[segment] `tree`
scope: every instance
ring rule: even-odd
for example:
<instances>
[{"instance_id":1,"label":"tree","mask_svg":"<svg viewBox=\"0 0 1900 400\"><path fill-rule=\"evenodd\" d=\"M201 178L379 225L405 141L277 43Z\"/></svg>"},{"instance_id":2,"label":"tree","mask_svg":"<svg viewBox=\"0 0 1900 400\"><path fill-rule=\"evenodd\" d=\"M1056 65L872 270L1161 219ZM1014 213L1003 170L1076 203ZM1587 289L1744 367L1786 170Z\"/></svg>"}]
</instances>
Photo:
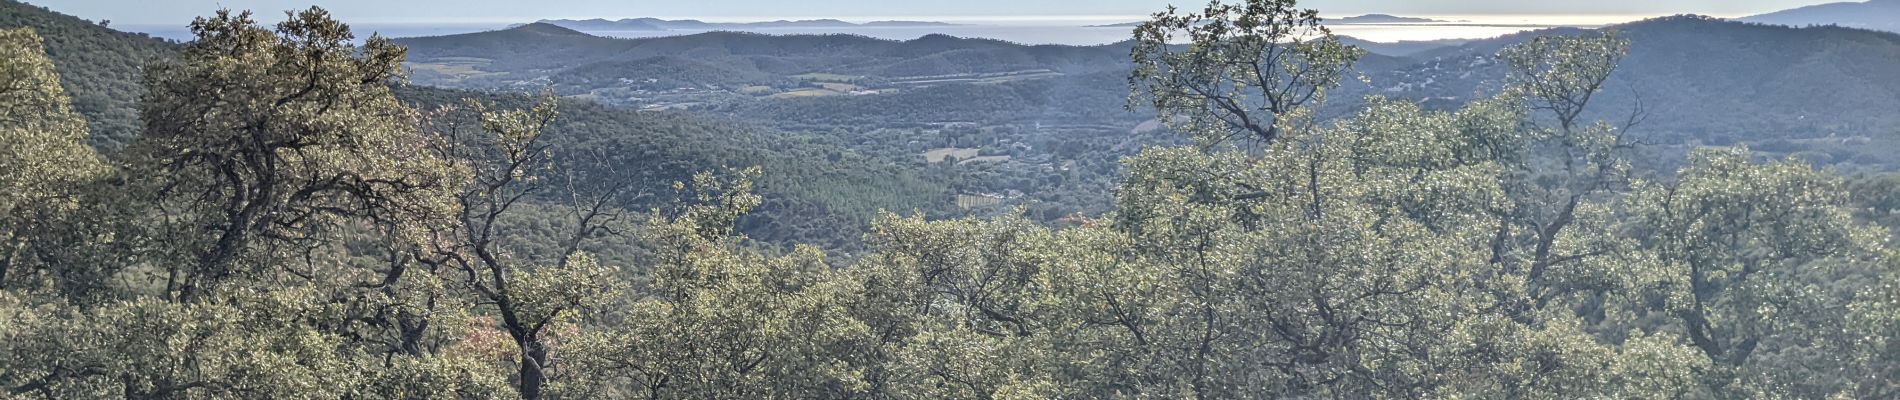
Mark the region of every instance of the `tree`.
<instances>
[{"instance_id":1,"label":"tree","mask_svg":"<svg viewBox=\"0 0 1900 400\"><path fill-rule=\"evenodd\" d=\"M151 66L146 77L147 96L140 107L146 130L132 150L144 170L159 172L160 211L170 215L165 252L177 252L164 265L165 293L177 301L189 301L233 277L284 266L350 220L391 224L446 210L463 174L453 163L425 150L431 138L420 133L417 112L398 103L389 89L399 79L404 51L381 37L370 37L360 49L347 26L331 19L325 10L315 8L293 13L273 31L259 26L247 13L218 12L215 17L198 19L190 26L198 39L187 46L178 61Z\"/></svg>"},{"instance_id":2,"label":"tree","mask_svg":"<svg viewBox=\"0 0 1900 400\"><path fill-rule=\"evenodd\" d=\"M619 209L607 207L623 191L619 186L592 194L604 196L581 202L582 193L570 193L577 230L561 241L564 249L553 261L517 258L506 248L503 218L528 206L524 202L534 195L557 188L548 173L550 152L543 132L556 116L558 100L549 96L530 109L490 111L487 105L472 100L468 107L479 124L479 129L466 129L458 124L448 124L437 142L436 154L446 159L467 160L474 170L473 182L454 198L457 212L452 223L433 228L416 251L420 262L473 294L478 304L492 305L499 324L516 349L516 390L525 399L541 398L558 365L551 343L554 328L610 299L621 285L608 268L599 265L593 257L580 251L580 244L618 220Z\"/></svg>"},{"instance_id":3,"label":"tree","mask_svg":"<svg viewBox=\"0 0 1900 400\"><path fill-rule=\"evenodd\" d=\"M1848 326L1846 312L1860 290L1878 302L1881 284L1844 285L1843 279L1876 281L1891 274L1892 263L1882 245L1887 233L1852 219L1841 180L1824 174L1795 159L1762 165L1751 162L1745 148L1697 151L1673 182L1644 185L1630 200L1643 246L1653 258L1639 286L1659 305L1654 310L1677 320L1684 337L1719 369L1706 382L1720 396L1752 396L1790 386L1827 394L1846 384L1834 376L1814 376L1812 370L1787 371L1761 362L1764 353L1774 357L1800 357L1809 352L1846 352L1846 346L1865 337L1824 327Z\"/></svg>"},{"instance_id":4,"label":"tree","mask_svg":"<svg viewBox=\"0 0 1900 400\"><path fill-rule=\"evenodd\" d=\"M1172 7L1134 29L1136 44L1131 54L1136 68L1129 78L1130 91L1129 106L1152 107L1171 128L1209 146L1238 137L1249 143L1270 144L1277 139L1296 110L1323 101L1326 90L1338 85L1348 69L1364 54L1361 50L1342 44L1321 22L1316 10L1298 8L1295 0L1247 0L1233 4L1214 0L1200 13L1180 14ZM1178 40L1189 40L1187 44L1174 44Z\"/></svg>"},{"instance_id":5,"label":"tree","mask_svg":"<svg viewBox=\"0 0 1900 400\"><path fill-rule=\"evenodd\" d=\"M32 285L39 278L28 274L59 269L45 262L58 257L62 244L51 240L82 204L83 188L107 173L108 169L99 155L85 144L87 129L85 123L73 110L51 62L44 54L40 37L29 29L2 29L0 33L0 289Z\"/></svg>"},{"instance_id":6,"label":"tree","mask_svg":"<svg viewBox=\"0 0 1900 400\"><path fill-rule=\"evenodd\" d=\"M1507 83L1499 103L1486 105L1505 108L1518 126L1497 137L1484 138L1493 156L1509 168L1502 176L1513 203L1500 209L1492 261L1508 271L1524 274L1531 305L1519 309L1548 307L1555 298L1576 294L1593 295L1615 289L1614 278L1589 271L1591 263L1626 250L1627 244L1614 239L1605 219L1593 219L1589 213L1606 209L1604 202L1626 189L1632 173L1628 157L1635 140L1629 134L1645 117L1639 105L1620 126L1601 121L1592 123L1581 119L1627 52L1630 43L1612 31L1574 36L1540 37L1499 51L1497 57L1508 66Z\"/></svg>"},{"instance_id":7,"label":"tree","mask_svg":"<svg viewBox=\"0 0 1900 400\"><path fill-rule=\"evenodd\" d=\"M337 338L315 334L300 318L321 312L322 305L305 300L305 293L290 290L272 293L245 291L210 302L187 306L152 298L121 302L86 310L54 306L32 307L7 294L0 303L10 322L2 330L7 339L6 390L10 395L46 398L90 398L113 397L165 399L252 397L342 397L360 383L355 361L335 351Z\"/></svg>"},{"instance_id":8,"label":"tree","mask_svg":"<svg viewBox=\"0 0 1900 400\"><path fill-rule=\"evenodd\" d=\"M751 190L760 170L751 167L720 176L709 173L697 174L691 183L675 184L680 197L668 211L654 210L641 236L655 248L647 279L638 289L628 291L611 318L621 322L601 330L587 342L602 350L584 361L603 373L593 381L614 383L602 395L645 398L744 398L777 397L852 398L889 395L880 368L887 359L880 357L877 338L851 308L862 296L852 275L832 269L816 247L799 246L787 252L759 249L736 231L735 222L763 200Z\"/></svg>"}]
</instances>

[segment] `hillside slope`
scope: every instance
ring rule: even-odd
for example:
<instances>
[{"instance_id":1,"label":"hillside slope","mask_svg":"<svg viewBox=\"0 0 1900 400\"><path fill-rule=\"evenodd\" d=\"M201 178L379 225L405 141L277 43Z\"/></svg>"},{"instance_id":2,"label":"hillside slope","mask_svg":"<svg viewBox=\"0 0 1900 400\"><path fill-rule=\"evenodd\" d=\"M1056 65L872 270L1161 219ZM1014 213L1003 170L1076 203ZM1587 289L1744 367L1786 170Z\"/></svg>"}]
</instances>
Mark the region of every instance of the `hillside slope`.
<instances>
[{"instance_id":1,"label":"hillside slope","mask_svg":"<svg viewBox=\"0 0 1900 400\"><path fill-rule=\"evenodd\" d=\"M934 181L961 196L983 197L962 204L1022 205L1045 217L1106 210L1110 188L1121 167L1114 161L1150 145L1173 143L1144 109L1126 110L1127 44L1088 47L1020 45L1001 41L933 35L903 42L851 36L782 36L724 33L645 39L603 39L565 30L548 38L507 32L409 40L420 70L433 62L486 59L490 64L468 61L468 77L440 84L470 88L554 86L561 94L650 109L681 109L768 126L794 136L827 143L894 164L917 163L947 154L965 154L958 163L928 163ZM1631 53L1594 105L1595 117L1620 121L1639 104L1649 115L1637 132L1663 152L1703 145L1749 144L1777 155L1807 152L1808 159L1890 168L1900 165L1892 140L1900 123L1900 42L1896 35L1846 28L1793 28L1678 16L1615 26L1634 43ZM1582 34L1587 29L1558 28L1440 46L1421 42L1408 58L1369 53L1354 69L1368 80L1347 80L1319 115L1330 118L1351 115L1367 94L1408 99L1451 109L1494 89L1505 74L1493 57L1502 48L1540 36ZM1874 145L1844 145L1878 139Z\"/></svg>"},{"instance_id":2,"label":"hillside slope","mask_svg":"<svg viewBox=\"0 0 1900 400\"><path fill-rule=\"evenodd\" d=\"M833 145L795 140L752 123L672 113L640 112L576 100L565 101L550 137L563 157L599 157L603 168L612 168L614 179L633 180L635 190L652 194L624 207L642 211L669 198L672 182L688 180L694 172L763 165L767 172L758 184L767 204L743 223L747 231L759 238L784 243L797 241L839 247L854 243L866 222L878 209L938 211L949 207L952 197L943 187L925 183L916 170L862 157ZM93 142L113 148L133 140L139 131L138 94L142 89L140 66L173 55L178 46L160 40L115 31L73 17L56 14L34 6L9 1L0 4L0 26L32 26L44 36L47 50L60 72L63 85L80 100L78 108L94 127ZM400 88L399 97L423 109L459 104L466 98L477 98L508 105L527 105L526 95L463 91L415 85ZM510 30L510 34L560 36L560 31Z\"/></svg>"},{"instance_id":3,"label":"hillside slope","mask_svg":"<svg viewBox=\"0 0 1900 400\"><path fill-rule=\"evenodd\" d=\"M1015 74L1040 78L1120 69L1126 61L1126 46L1028 46L995 40L929 35L903 42L851 35L772 35L736 32L715 32L658 38L626 39L598 37L547 23L535 23L504 30L458 35L398 39L398 43L409 46L416 83L464 88L497 88L550 85L565 95L591 95L612 103L649 104L654 96L637 91L714 90L756 86L772 89L762 94L787 93L824 87L819 83L864 84L945 78L979 78L986 74ZM681 63L698 63L709 68L678 68Z\"/></svg>"},{"instance_id":4,"label":"hillside slope","mask_svg":"<svg viewBox=\"0 0 1900 400\"><path fill-rule=\"evenodd\" d=\"M1900 83L1900 35L1834 27L1796 28L1725 21L1710 18L1685 16L1649 20L1611 27L1632 40L1631 51L1597 100L1604 117L1616 119L1640 104L1650 113L1644 129L1718 143L1771 139L1884 134L1900 123ZM1373 88L1355 87L1354 93L1410 98L1453 106L1481 93L1504 76L1493 55L1503 47L1544 35L1569 35L1584 32L1577 29L1553 29L1477 41L1456 48L1420 53L1421 63L1372 76Z\"/></svg>"},{"instance_id":5,"label":"hillside slope","mask_svg":"<svg viewBox=\"0 0 1900 400\"><path fill-rule=\"evenodd\" d=\"M1821 4L1741 18L1741 21L1758 23L1784 25L1796 27L1830 25L1895 32L1900 32L1900 0L1871 0L1862 2L1848 2Z\"/></svg>"},{"instance_id":6,"label":"hillside slope","mask_svg":"<svg viewBox=\"0 0 1900 400\"><path fill-rule=\"evenodd\" d=\"M56 63L62 84L71 96L76 110L87 119L93 145L104 150L115 149L130 141L139 131L137 102L143 91L139 66L167 56L173 51L175 44L143 34L120 32L85 20L14 0L0 0L0 28L32 28L45 40L47 55Z\"/></svg>"},{"instance_id":7,"label":"hillside slope","mask_svg":"<svg viewBox=\"0 0 1900 400\"><path fill-rule=\"evenodd\" d=\"M925 90L913 86L964 83L1017 85L1021 82L1125 71L1128 65L1125 46L1027 46L1004 42L934 35L901 42L850 36L780 36L726 33L632 40L599 38L569 31L550 39L530 37L516 31L409 40L420 64L433 59L481 58L495 60L469 80L440 82L445 85L472 88L551 83L564 94L624 99L636 105L657 103L701 107L779 93L817 96L846 94L855 88ZM1633 49L1599 100L1600 109L1624 113L1640 104L1651 114L1645 127L1674 137L1724 143L1762 139L1884 134L1900 120L1900 66L1900 35L1836 27L1797 28L1684 16L1648 20L1611 27L1631 39ZM1539 36L1580 34L1587 29L1554 28L1440 47L1427 44L1406 48L1409 58L1371 54L1356 67L1371 83L1350 82L1334 97L1337 107L1350 107L1360 96L1377 94L1455 106L1481 93L1504 77L1493 57L1500 48ZM934 106L879 105L887 109L938 109ZM1123 91L1122 85L1105 85L1100 92ZM1119 106L1105 103L1070 103L1095 107ZM929 96L909 96L888 99L901 102ZM589 64L614 59L614 66ZM1009 104L1015 100L992 99L995 104ZM1070 109L1067 114L1092 114Z\"/></svg>"}]
</instances>

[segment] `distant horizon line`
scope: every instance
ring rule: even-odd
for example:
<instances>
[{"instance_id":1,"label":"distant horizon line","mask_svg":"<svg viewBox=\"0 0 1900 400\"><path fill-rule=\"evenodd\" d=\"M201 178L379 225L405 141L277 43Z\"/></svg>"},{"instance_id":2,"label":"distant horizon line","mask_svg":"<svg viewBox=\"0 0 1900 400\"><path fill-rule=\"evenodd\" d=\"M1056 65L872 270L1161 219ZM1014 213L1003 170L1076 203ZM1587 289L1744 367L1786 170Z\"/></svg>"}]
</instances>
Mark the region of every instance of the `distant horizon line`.
<instances>
[{"instance_id":1,"label":"distant horizon line","mask_svg":"<svg viewBox=\"0 0 1900 400\"><path fill-rule=\"evenodd\" d=\"M1085 25L1126 23L1146 20L1150 16L1106 15L1079 15L1027 15L993 16L978 15L944 16L784 16L767 17L733 16L637 16L633 17L567 16L518 19L490 18L433 18L390 20L361 20L344 22L356 25L474 25L523 24L546 20L581 20L600 19L612 21L627 19L653 18L667 20L695 20L711 23L751 23L789 21L835 20L854 23L884 22L891 21L957 23L980 25L1022 25L1036 23L1047 23L1081 24ZM1334 15L1323 15L1324 19L1333 20L1358 16L1379 14L1406 17L1457 20L1475 24L1600 25L1635 21L1651 18L1685 14L1706 15L1719 18L1739 18L1747 15L1716 15L1692 13L1617 13L1587 14L1577 13L1555 14L1402 14L1374 12L1370 13L1341 13ZM121 22L115 24L126 26L184 26L189 22ZM260 22L273 23L279 18L259 18Z\"/></svg>"}]
</instances>

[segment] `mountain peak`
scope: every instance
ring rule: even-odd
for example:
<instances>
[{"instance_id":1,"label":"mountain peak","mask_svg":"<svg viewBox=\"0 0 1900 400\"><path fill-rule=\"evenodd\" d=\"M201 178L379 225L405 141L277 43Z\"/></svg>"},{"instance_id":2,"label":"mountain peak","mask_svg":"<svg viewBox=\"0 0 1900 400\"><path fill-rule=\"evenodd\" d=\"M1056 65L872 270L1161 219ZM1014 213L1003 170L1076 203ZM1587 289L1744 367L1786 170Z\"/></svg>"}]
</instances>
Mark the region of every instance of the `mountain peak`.
<instances>
[{"instance_id":1,"label":"mountain peak","mask_svg":"<svg viewBox=\"0 0 1900 400\"><path fill-rule=\"evenodd\" d=\"M554 36L590 36L585 33L543 21L517 26L507 30L512 31Z\"/></svg>"}]
</instances>

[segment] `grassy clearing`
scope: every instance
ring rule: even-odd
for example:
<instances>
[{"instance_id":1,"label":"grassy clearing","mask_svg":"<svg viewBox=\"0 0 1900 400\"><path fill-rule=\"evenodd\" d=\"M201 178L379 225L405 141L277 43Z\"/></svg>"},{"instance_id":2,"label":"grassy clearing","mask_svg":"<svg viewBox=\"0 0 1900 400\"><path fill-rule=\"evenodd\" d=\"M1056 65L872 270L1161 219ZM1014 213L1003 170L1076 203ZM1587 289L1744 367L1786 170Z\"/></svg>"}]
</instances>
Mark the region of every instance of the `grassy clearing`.
<instances>
[{"instance_id":1,"label":"grassy clearing","mask_svg":"<svg viewBox=\"0 0 1900 400\"><path fill-rule=\"evenodd\" d=\"M975 208L990 207L996 206L1001 204L1002 200L996 198L984 196L960 194L956 196L956 203L958 207L966 210Z\"/></svg>"},{"instance_id":2,"label":"grassy clearing","mask_svg":"<svg viewBox=\"0 0 1900 400\"><path fill-rule=\"evenodd\" d=\"M1051 78L1063 76L1062 73L1044 69L1001 73L975 74L963 74L898 78L894 78L890 83L894 85L933 85L962 83L981 84L996 84L1020 81Z\"/></svg>"},{"instance_id":3,"label":"grassy clearing","mask_svg":"<svg viewBox=\"0 0 1900 400\"><path fill-rule=\"evenodd\" d=\"M973 163L985 163L983 162L995 163L1008 162L1012 157L1005 155L1003 156L985 156L968 158L958 162L957 165L963 165Z\"/></svg>"},{"instance_id":4,"label":"grassy clearing","mask_svg":"<svg viewBox=\"0 0 1900 400\"><path fill-rule=\"evenodd\" d=\"M929 150L923 153L925 160L930 163L937 163L946 161L946 159L953 161L958 161L976 158L979 153L979 149L971 148L940 148Z\"/></svg>"},{"instance_id":5,"label":"grassy clearing","mask_svg":"<svg viewBox=\"0 0 1900 400\"><path fill-rule=\"evenodd\" d=\"M503 75L503 73L484 71L480 69L491 64L492 60L482 58L466 57L443 57L424 61L410 62L406 65L415 70L428 71L456 77L462 79L474 78L498 75Z\"/></svg>"},{"instance_id":6,"label":"grassy clearing","mask_svg":"<svg viewBox=\"0 0 1900 400\"><path fill-rule=\"evenodd\" d=\"M820 86L828 90L839 92L848 92L862 90L863 88L854 84L840 83L830 83L819 83Z\"/></svg>"},{"instance_id":7,"label":"grassy clearing","mask_svg":"<svg viewBox=\"0 0 1900 400\"><path fill-rule=\"evenodd\" d=\"M1160 120L1149 120L1139 124L1131 130L1131 133L1138 134L1148 133L1160 130L1160 129L1164 128Z\"/></svg>"},{"instance_id":8,"label":"grassy clearing","mask_svg":"<svg viewBox=\"0 0 1900 400\"><path fill-rule=\"evenodd\" d=\"M431 60L431 62L444 63L476 63L485 65L494 62L490 59L477 57L468 57L450 56L448 57L438 57Z\"/></svg>"}]
</instances>

